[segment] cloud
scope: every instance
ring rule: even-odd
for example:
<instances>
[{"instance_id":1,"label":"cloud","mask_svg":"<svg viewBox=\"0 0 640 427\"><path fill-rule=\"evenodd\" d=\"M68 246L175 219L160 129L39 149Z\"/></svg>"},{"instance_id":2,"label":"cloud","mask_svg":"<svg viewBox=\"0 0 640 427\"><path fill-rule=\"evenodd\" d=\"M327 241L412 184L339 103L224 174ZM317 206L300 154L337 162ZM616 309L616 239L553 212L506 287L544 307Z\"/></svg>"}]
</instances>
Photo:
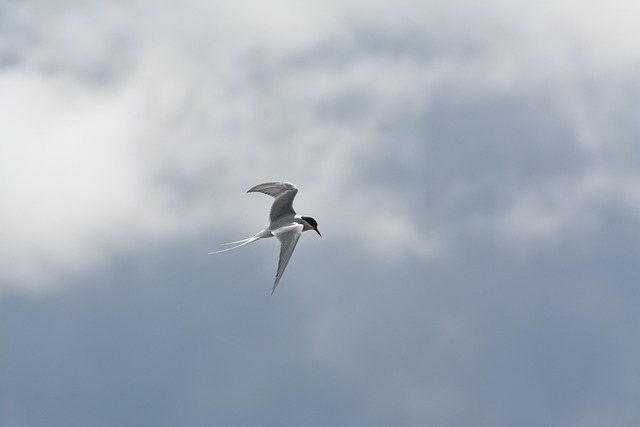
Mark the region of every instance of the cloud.
<instances>
[{"instance_id":1,"label":"cloud","mask_svg":"<svg viewBox=\"0 0 640 427\"><path fill-rule=\"evenodd\" d=\"M71 264L89 261L101 251L92 245L92 241L100 236L105 239L130 218L140 192L140 178L137 174L128 145L131 107L125 94L102 95L83 91L79 93L72 87L52 84L36 76L5 71L0 82L4 95L0 111L8 119L3 127L2 192L6 207L3 214L3 232L2 257L10 261L5 272L10 280L25 279L25 283L45 278L51 273L50 268L63 271Z\"/></svg>"},{"instance_id":2,"label":"cloud","mask_svg":"<svg viewBox=\"0 0 640 427\"><path fill-rule=\"evenodd\" d=\"M393 425L585 425L636 425L638 339L637 289L637 222L640 209L637 108L636 6L618 2L502 2L437 1L252 3L210 2L141 2L27 3L4 5L0 18L0 162L2 287L0 341L0 423L11 425L224 425ZM324 237L306 235L274 298L268 296L278 254L275 239L215 259L204 255L219 243L251 235L265 224L270 197L244 193L252 185L274 179L292 180L301 188L295 207L317 218ZM28 294L53 290L39 299Z\"/></svg>"},{"instance_id":3,"label":"cloud","mask_svg":"<svg viewBox=\"0 0 640 427\"><path fill-rule=\"evenodd\" d=\"M606 94L634 85L631 71L640 61L627 34L637 32L620 2L603 9L594 1L584 5L585 14L575 15L569 3L544 2L522 8L497 2L478 8L461 1L450 5L407 1L391 14L383 3L371 5L364 14L361 3L252 5L260 11L250 14L230 3L190 3L183 8L170 3L90 4L46 8L7 6L0 79L4 95L0 108L9 125L0 130L3 143L3 192L11 202L3 220L2 254L11 261L3 272L4 280L20 288L47 289L66 275L90 271L124 250L143 250L154 241L171 241L215 229L252 234L244 225L264 220L252 210L266 209L267 200L244 200L243 191L258 182L279 179L294 181L301 189L297 207L316 216L336 241L365 252L378 261L432 257L455 246L461 230L482 222L501 236L519 236L516 244L529 244L578 224L591 223L598 200L616 191L626 207L638 206L633 162L626 163L624 175L611 173L625 157L629 140L637 133L628 114L636 98L628 95L620 106ZM459 116L471 106L490 108L504 101L535 106L519 116L525 125L562 128L568 140L528 138L529 145L489 139L504 136L488 127L476 126L481 132L461 141L447 170L439 154L453 155L446 134L433 133L433 120L444 108ZM463 160L475 145L504 158L508 166L516 156L565 156L583 159L580 172L568 178L557 170L542 177L544 159L530 168L532 180L519 187L505 180L509 175L492 175L495 159L485 155ZM595 177L604 176L606 188L567 198L558 195L558 188L585 189ZM604 14L621 25L613 32L591 31L593 20ZM483 175L451 174L463 163ZM482 205L492 198L498 201L494 210ZM531 129L514 127L514 135Z\"/></svg>"}]
</instances>

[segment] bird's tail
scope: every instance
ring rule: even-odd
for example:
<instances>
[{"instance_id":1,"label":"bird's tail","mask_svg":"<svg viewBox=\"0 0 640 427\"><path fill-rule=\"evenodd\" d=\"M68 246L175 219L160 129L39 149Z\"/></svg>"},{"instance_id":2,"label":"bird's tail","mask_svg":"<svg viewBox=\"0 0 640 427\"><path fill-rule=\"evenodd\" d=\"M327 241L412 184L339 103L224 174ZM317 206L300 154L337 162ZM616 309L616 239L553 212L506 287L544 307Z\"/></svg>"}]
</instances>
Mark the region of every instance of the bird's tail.
<instances>
[{"instance_id":1,"label":"bird's tail","mask_svg":"<svg viewBox=\"0 0 640 427\"><path fill-rule=\"evenodd\" d=\"M231 242L220 244L223 245L236 245L232 247L208 253L210 255L232 250L248 244L253 242L262 238L271 237L271 232L265 229L253 236L242 240Z\"/></svg>"}]
</instances>

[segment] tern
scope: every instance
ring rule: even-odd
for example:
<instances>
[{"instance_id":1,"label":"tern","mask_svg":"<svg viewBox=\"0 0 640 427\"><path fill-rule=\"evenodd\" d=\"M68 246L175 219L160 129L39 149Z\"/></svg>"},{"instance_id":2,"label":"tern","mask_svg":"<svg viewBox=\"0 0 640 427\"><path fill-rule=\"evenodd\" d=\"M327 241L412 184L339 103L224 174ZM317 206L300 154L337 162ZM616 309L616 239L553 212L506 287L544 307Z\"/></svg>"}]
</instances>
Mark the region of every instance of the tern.
<instances>
[{"instance_id":1,"label":"tern","mask_svg":"<svg viewBox=\"0 0 640 427\"><path fill-rule=\"evenodd\" d=\"M272 205L269 218L270 222L269 226L251 237L233 242L226 243L222 245L237 245L230 248L208 253L215 254L238 248L263 238L277 237L281 244L278 266L274 283L271 293L272 296L288 264L300 236L304 231L313 230L321 236L316 220L311 217L297 214L293 207L293 201L299 189L293 184L288 182L269 182L254 186L246 192L260 192L271 196L275 199Z\"/></svg>"}]
</instances>

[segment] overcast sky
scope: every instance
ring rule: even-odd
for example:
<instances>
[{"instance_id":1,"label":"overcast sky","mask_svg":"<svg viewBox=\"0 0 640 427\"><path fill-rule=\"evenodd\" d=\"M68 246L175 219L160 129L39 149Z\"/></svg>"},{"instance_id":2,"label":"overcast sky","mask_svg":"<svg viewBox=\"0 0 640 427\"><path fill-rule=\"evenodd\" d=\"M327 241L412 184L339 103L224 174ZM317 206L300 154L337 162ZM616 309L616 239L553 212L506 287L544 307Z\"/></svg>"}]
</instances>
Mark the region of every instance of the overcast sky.
<instances>
[{"instance_id":1,"label":"overcast sky","mask_svg":"<svg viewBox=\"0 0 640 427\"><path fill-rule=\"evenodd\" d=\"M0 7L0 427L325 426L640 426L640 249L640 26L640 3L622 0L457 1L104 1L7 1ZM287 180L299 186L295 209L316 219L324 237L305 232L274 296L269 296L277 264L278 241L267 239L232 252L206 256L221 243L250 236L265 227L272 198L245 191L260 182Z\"/></svg>"}]
</instances>

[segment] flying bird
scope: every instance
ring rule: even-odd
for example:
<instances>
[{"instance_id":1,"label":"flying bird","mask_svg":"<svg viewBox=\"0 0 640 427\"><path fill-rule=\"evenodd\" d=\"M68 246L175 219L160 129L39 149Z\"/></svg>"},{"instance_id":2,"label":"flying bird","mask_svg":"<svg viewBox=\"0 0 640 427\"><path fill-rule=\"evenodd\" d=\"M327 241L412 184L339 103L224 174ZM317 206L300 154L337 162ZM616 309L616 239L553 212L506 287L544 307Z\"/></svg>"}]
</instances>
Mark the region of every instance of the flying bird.
<instances>
[{"instance_id":1,"label":"flying bird","mask_svg":"<svg viewBox=\"0 0 640 427\"><path fill-rule=\"evenodd\" d=\"M293 184L288 182L269 182L254 186L246 192L260 192L275 198L269 216L270 223L268 227L262 230L252 237L234 242L225 243L222 245L237 245L230 248L208 253L215 254L238 248L263 238L277 237L281 244L278 266L271 294L273 294L284 272L302 232L309 230L313 230L321 236L316 220L311 217L297 214L293 208L293 201L299 189Z\"/></svg>"}]
</instances>

